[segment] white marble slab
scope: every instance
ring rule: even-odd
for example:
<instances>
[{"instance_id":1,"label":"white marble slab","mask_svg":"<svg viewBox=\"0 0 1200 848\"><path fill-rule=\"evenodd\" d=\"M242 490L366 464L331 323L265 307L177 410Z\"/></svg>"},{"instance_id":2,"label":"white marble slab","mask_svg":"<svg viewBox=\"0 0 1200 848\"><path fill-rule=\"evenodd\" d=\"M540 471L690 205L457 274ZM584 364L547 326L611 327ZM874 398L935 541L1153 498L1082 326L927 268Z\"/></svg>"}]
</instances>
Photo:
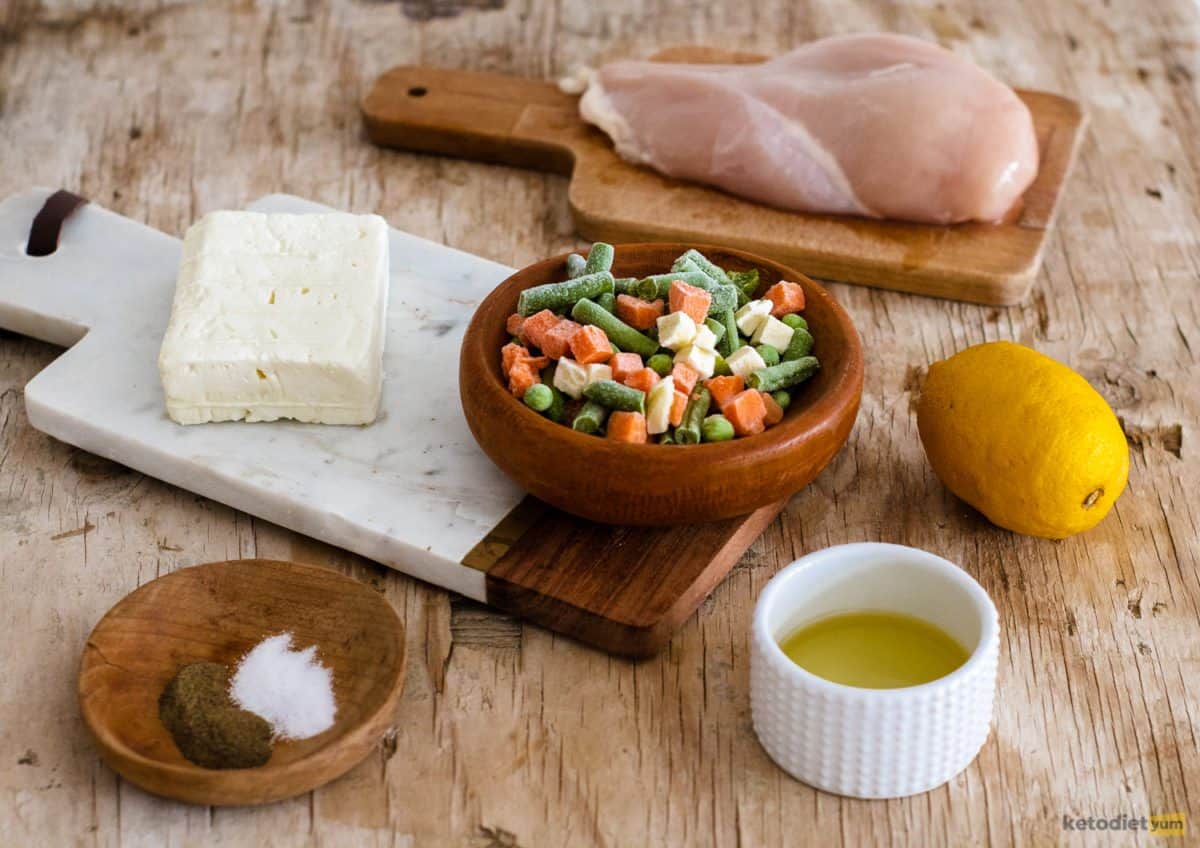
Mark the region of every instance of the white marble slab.
<instances>
[{"instance_id":1,"label":"white marble slab","mask_svg":"<svg viewBox=\"0 0 1200 848\"><path fill-rule=\"evenodd\" d=\"M43 258L26 257L23 246L31 219L50 192L38 189L0 202L0 327L71 348L25 386L30 423L50 435L163 480L479 600L485 600L484 574L459 562L524 496L478 449L462 417L457 385L458 352L462 334L478 302L512 271L504 266L392 229L390 233L391 279L383 400L379 419L368 427L336 427L291 423L249 424L238 422L182 427L167 419L155 361L169 312L181 242L89 203L66 222L58 252ZM248 207L263 212L320 212L327 208L287 195L270 195Z\"/></svg>"}]
</instances>

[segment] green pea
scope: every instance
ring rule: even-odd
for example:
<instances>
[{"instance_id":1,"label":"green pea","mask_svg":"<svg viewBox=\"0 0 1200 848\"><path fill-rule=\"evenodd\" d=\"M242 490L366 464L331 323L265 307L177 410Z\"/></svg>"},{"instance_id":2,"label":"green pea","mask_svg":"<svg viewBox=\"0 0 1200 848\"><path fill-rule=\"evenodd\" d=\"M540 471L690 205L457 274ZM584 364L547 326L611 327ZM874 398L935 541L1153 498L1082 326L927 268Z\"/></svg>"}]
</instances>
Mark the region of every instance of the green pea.
<instances>
[{"instance_id":1,"label":"green pea","mask_svg":"<svg viewBox=\"0 0 1200 848\"><path fill-rule=\"evenodd\" d=\"M703 441L708 442L724 441L733 439L735 434L733 426L729 420L722 415L717 414L708 416L704 419L701 428Z\"/></svg>"},{"instance_id":2,"label":"green pea","mask_svg":"<svg viewBox=\"0 0 1200 848\"><path fill-rule=\"evenodd\" d=\"M782 409L786 410L789 406L791 402L791 396L789 392L785 390L779 390L772 393L771 396L780 407Z\"/></svg>"},{"instance_id":3,"label":"green pea","mask_svg":"<svg viewBox=\"0 0 1200 848\"><path fill-rule=\"evenodd\" d=\"M671 356L666 354L658 353L649 358L645 364L661 377L664 377L671 373L674 364Z\"/></svg>"},{"instance_id":4,"label":"green pea","mask_svg":"<svg viewBox=\"0 0 1200 848\"><path fill-rule=\"evenodd\" d=\"M798 314L792 313L783 316L780 320L788 326L794 329L808 329L808 324L806 320Z\"/></svg>"},{"instance_id":5,"label":"green pea","mask_svg":"<svg viewBox=\"0 0 1200 848\"><path fill-rule=\"evenodd\" d=\"M771 345L765 344L760 344L755 348L767 366L777 365L780 361L780 354L777 348Z\"/></svg>"},{"instance_id":6,"label":"green pea","mask_svg":"<svg viewBox=\"0 0 1200 848\"><path fill-rule=\"evenodd\" d=\"M537 383L529 388L525 393L523 399L525 404L532 409L539 412L543 412L550 408L554 400L553 393L550 387L543 383Z\"/></svg>"}]
</instances>

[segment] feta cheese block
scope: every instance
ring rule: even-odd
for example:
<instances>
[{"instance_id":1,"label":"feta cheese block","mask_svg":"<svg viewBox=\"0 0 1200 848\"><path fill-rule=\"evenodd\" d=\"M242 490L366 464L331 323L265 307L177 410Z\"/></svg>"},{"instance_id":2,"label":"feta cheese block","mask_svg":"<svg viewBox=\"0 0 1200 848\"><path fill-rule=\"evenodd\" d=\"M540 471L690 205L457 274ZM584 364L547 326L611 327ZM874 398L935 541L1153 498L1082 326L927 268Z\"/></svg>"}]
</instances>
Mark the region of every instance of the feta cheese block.
<instances>
[{"instance_id":1,"label":"feta cheese block","mask_svg":"<svg viewBox=\"0 0 1200 848\"><path fill-rule=\"evenodd\" d=\"M158 363L169 417L181 424L232 421L262 422L286 418L309 423L359 425L374 422L380 402L389 276L387 224L380 216L337 213L303 215L221 211L211 213L192 226L185 236L173 304Z\"/></svg>"}]
</instances>

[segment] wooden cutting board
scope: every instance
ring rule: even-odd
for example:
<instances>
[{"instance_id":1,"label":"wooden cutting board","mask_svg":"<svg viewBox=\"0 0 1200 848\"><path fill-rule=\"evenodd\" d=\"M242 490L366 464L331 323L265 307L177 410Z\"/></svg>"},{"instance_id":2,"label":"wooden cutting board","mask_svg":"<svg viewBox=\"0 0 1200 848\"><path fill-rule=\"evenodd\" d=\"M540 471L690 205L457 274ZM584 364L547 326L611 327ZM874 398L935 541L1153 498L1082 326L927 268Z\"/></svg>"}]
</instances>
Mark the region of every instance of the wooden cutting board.
<instances>
[{"instance_id":1,"label":"wooden cutting board","mask_svg":"<svg viewBox=\"0 0 1200 848\"><path fill-rule=\"evenodd\" d=\"M55 251L34 257L25 252L30 226L52 192L35 190L0 201L0 327L70 348L25 386L26 409L33 426L64 441L202 495L619 654L644 655L660 650L784 505L774 504L743 518L692 527L636 529L594 525L552 510L527 496L479 450L463 418L458 395L458 353L463 332L477 305L512 269L393 229L389 235L391 274L384 393L379 420L367 427L331 427L285 422L254 424L238 422L182 427L166 418L156 362L173 295L180 240L91 204L79 208L64 224ZM301 213L331 210L287 195L271 195L250 205L256 211ZM422 362L416 394L423 403L409 403L394 381L415 361Z\"/></svg>"},{"instance_id":2,"label":"wooden cutting board","mask_svg":"<svg viewBox=\"0 0 1200 848\"><path fill-rule=\"evenodd\" d=\"M376 82L361 104L368 135L376 144L571 175L568 197L578 231L586 238L611 242L660 241L720 244L764 255L817 277L925 295L996 305L1018 304L1026 297L1038 272L1046 238L1085 129L1086 119L1077 102L1045 92L1017 91L1032 112L1040 147L1040 172L1013 221L997 225L966 224L947 227L783 211L745 201L711 188L675 180L619 160L606 136L579 118L576 96L565 94L552 82L476 72L407 66L389 69ZM679 47L655 55L658 61L758 63L763 56L702 47Z\"/></svg>"}]
</instances>

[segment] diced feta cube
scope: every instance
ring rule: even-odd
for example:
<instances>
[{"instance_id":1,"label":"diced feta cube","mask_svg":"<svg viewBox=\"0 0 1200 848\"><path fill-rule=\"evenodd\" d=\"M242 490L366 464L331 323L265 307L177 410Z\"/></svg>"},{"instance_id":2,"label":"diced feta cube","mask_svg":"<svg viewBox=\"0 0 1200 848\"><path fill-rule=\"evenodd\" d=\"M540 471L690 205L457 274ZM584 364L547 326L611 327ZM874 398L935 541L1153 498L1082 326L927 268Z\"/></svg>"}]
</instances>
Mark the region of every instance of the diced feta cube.
<instances>
[{"instance_id":1,"label":"diced feta cube","mask_svg":"<svg viewBox=\"0 0 1200 848\"><path fill-rule=\"evenodd\" d=\"M692 341L692 345L700 348L704 350L714 350L717 341L715 333L706 325L702 324L697 325L697 331Z\"/></svg>"},{"instance_id":2,"label":"diced feta cube","mask_svg":"<svg viewBox=\"0 0 1200 848\"><path fill-rule=\"evenodd\" d=\"M590 385L598 381L605 380L612 380L612 369L608 364L602 363L593 363L586 366L586 385Z\"/></svg>"},{"instance_id":3,"label":"diced feta cube","mask_svg":"<svg viewBox=\"0 0 1200 848\"><path fill-rule=\"evenodd\" d=\"M795 330L773 316L769 316L760 323L752 338L753 344L769 344L781 353L786 350Z\"/></svg>"},{"instance_id":4,"label":"diced feta cube","mask_svg":"<svg viewBox=\"0 0 1200 848\"><path fill-rule=\"evenodd\" d=\"M698 372L701 378L706 379L712 376L715 368L716 354L713 350L707 350L693 344L680 349L674 357L674 362L678 363L682 362L687 364Z\"/></svg>"},{"instance_id":5,"label":"diced feta cube","mask_svg":"<svg viewBox=\"0 0 1200 848\"><path fill-rule=\"evenodd\" d=\"M768 299L751 300L738 310L735 315L735 321L741 333L747 336L752 336L762 322L770 315L773 305Z\"/></svg>"},{"instance_id":6,"label":"diced feta cube","mask_svg":"<svg viewBox=\"0 0 1200 848\"><path fill-rule=\"evenodd\" d=\"M725 359L732 373L745 379L753 373L766 367L766 363L755 349L748 345L744 345Z\"/></svg>"},{"instance_id":7,"label":"diced feta cube","mask_svg":"<svg viewBox=\"0 0 1200 848\"><path fill-rule=\"evenodd\" d=\"M697 333L697 325L690 316L683 312L674 312L658 318L657 323L660 345L673 350L678 350L691 344Z\"/></svg>"},{"instance_id":8,"label":"diced feta cube","mask_svg":"<svg viewBox=\"0 0 1200 848\"><path fill-rule=\"evenodd\" d=\"M669 427L670 412L674 398L674 382L672 376L667 376L655 384L648 393L646 419L648 433L653 435L666 432Z\"/></svg>"},{"instance_id":9,"label":"diced feta cube","mask_svg":"<svg viewBox=\"0 0 1200 848\"><path fill-rule=\"evenodd\" d=\"M564 357L558 361L555 371L553 385L568 396L574 399L579 399L588 381L587 369L574 360Z\"/></svg>"}]
</instances>

